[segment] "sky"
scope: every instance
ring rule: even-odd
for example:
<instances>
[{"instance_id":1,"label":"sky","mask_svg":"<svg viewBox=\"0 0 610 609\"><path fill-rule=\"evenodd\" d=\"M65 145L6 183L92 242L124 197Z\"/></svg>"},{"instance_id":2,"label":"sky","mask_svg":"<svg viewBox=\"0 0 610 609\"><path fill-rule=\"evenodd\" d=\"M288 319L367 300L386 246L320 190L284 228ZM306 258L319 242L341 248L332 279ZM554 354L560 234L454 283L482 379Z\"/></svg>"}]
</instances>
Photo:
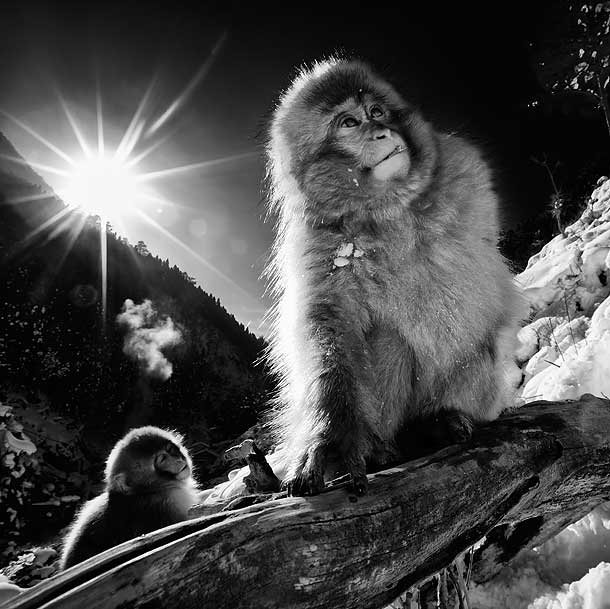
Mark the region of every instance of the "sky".
<instances>
[{"instance_id":1,"label":"sky","mask_svg":"<svg viewBox=\"0 0 610 609\"><path fill-rule=\"evenodd\" d=\"M115 149L149 89L139 120L144 122L133 156L153 145L157 147L136 166L139 174L161 171L145 183L151 198L141 205L142 214L122 214L122 226L114 226L134 243L143 239L151 252L184 270L254 332L266 334L263 316L269 305L261 278L272 237L272 225L264 222L264 139L267 122L280 92L288 86L298 66L337 52L362 57L385 74L440 127L464 133L481 143L497 169L509 225L533 212L549 191L548 177L529 159L539 147L540 134L533 134L536 121L529 104L540 91L528 57L528 46L546 18L546 3L506 2L492 14L487 3L464 3L450 8L433 3L403 3L399 13L389 4L294 4L275 10L270 3L147 3L128 1L117 4L16 3L3 6L0 27L0 129L28 161L65 169L67 162L23 127L31 129L76 160L83 152L60 102L61 98L90 146L97 138L96 108L101 104L106 149ZM44 179L58 191L66 177L39 170ZM175 173L164 170L193 164L192 168Z\"/></svg>"}]
</instances>

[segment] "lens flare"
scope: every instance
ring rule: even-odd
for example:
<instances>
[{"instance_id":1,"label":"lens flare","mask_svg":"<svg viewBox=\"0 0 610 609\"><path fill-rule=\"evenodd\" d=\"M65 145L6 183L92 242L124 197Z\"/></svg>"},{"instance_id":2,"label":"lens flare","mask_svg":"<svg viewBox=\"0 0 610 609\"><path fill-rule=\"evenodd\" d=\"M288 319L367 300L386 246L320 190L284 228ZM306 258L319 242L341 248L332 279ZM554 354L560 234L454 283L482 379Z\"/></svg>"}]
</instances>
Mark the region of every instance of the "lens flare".
<instances>
[{"instance_id":1,"label":"lens flare","mask_svg":"<svg viewBox=\"0 0 610 609\"><path fill-rule=\"evenodd\" d=\"M61 193L66 203L73 208L77 208L91 214L97 214L111 220L124 215L132 209L141 194L136 177L131 172L127 165L115 157L107 157L102 154L85 159L74 165L65 189Z\"/></svg>"},{"instance_id":2,"label":"lens flare","mask_svg":"<svg viewBox=\"0 0 610 609\"><path fill-rule=\"evenodd\" d=\"M55 191L67 206L39 224L27 235L25 242L32 243L43 231L53 237L62 232L70 231L68 250L86 223L88 215L99 217L99 235L102 317L106 318L108 279L107 222L124 230L123 219L128 215L137 216L187 252L211 272L245 296L255 300L245 289L147 214L147 204L153 203L178 207L176 203L169 202L158 194L153 185L173 178L183 179L184 174L211 169L223 164L235 164L237 168L244 162L259 158L259 151L253 150L173 167L164 167L151 171L141 171L140 164L178 131L177 127L170 128L170 122L204 80L227 39L223 32L209 56L184 89L154 121L149 106L154 100L155 78L150 82L116 148L112 150L106 136L100 82L96 82L94 123L83 131L59 88L54 88L60 105L80 147L80 157L66 153L60 146L41 134L21 119L1 108L0 114L29 134L63 161L60 167L0 154L0 158L56 176ZM47 198L49 194L46 190L41 194L15 198L9 203L18 204ZM98 142L89 142L85 136L86 131L96 133Z\"/></svg>"}]
</instances>

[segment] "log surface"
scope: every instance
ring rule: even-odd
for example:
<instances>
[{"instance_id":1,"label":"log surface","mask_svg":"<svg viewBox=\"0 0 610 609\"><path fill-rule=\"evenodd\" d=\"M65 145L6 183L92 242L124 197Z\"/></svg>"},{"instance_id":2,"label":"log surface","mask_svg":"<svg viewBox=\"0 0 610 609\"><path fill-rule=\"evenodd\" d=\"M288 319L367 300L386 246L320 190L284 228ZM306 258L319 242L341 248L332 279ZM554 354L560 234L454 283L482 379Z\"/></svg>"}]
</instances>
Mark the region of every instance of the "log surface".
<instances>
[{"instance_id":1,"label":"log surface","mask_svg":"<svg viewBox=\"0 0 610 609\"><path fill-rule=\"evenodd\" d=\"M314 497L286 498L179 523L128 542L95 557L39 585L9 603L15 609L194 608L272 607L381 609L401 593L449 564L456 556L488 535L481 550L475 575L481 581L492 575L497 565L511 559L519 548L542 541L610 497L610 401L588 395L575 402L540 402L526 406L479 429L471 441L369 476L369 495L357 498L342 487Z\"/></svg>"}]
</instances>

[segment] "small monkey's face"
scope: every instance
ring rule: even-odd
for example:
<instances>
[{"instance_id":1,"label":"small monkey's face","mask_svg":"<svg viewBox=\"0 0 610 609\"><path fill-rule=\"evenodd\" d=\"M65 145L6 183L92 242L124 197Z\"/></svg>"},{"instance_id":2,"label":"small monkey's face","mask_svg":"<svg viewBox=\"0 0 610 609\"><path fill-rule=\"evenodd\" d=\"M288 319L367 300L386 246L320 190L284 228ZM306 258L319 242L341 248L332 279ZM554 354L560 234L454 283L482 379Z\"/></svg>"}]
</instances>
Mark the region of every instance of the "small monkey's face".
<instances>
[{"instance_id":1,"label":"small monkey's face","mask_svg":"<svg viewBox=\"0 0 610 609\"><path fill-rule=\"evenodd\" d=\"M373 178L382 182L394 177L407 176L410 165L409 152L405 141L395 125L390 110L370 96L360 102L352 99L336 108L331 121L329 137L332 143L354 160L361 171L370 171Z\"/></svg>"},{"instance_id":2,"label":"small monkey's face","mask_svg":"<svg viewBox=\"0 0 610 609\"><path fill-rule=\"evenodd\" d=\"M154 469L160 477L174 478L182 480L190 476L190 465L185 455L183 455L179 447L172 442L168 442L163 448L156 452L152 460Z\"/></svg>"},{"instance_id":3,"label":"small monkey's face","mask_svg":"<svg viewBox=\"0 0 610 609\"><path fill-rule=\"evenodd\" d=\"M146 427L133 430L117 443L107 461L106 476L109 490L127 493L139 492L182 485L191 479L192 463L187 451L182 445L182 438L172 432L153 427Z\"/></svg>"}]
</instances>

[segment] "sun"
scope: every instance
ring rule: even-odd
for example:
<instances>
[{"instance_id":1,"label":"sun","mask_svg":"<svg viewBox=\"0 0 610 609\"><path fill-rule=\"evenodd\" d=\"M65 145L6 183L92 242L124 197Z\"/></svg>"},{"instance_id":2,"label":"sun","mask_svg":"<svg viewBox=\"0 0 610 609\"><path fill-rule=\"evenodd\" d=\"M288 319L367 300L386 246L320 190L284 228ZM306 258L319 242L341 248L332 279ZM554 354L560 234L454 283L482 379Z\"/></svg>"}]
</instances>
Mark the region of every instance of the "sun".
<instances>
[{"instance_id":1,"label":"sun","mask_svg":"<svg viewBox=\"0 0 610 609\"><path fill-rule=\"evenodd\" d=\"M54 191L66 206L34 228L26 238L27 242L47 230L51 236L64 232L69 234L69 248L87 224L87 216L99 216L99 236L102 318L106 320L107 296L108 234L120 235L127 241L127 227L124 221L129 215L155 229L170 241L187 252L206 268L245 296L250 297L249 292L148 214L152 205L160 212L165 205L174 207L178 204L168 199L154 186L155 182L163 181L195 171L202 171L224 164L257 159L260 155L259 150L249 150L222 157L142 172L141 163L166 142L173 132L168 130L169 124L207 73L213 60L226 38L224 32L211 54L184 89L156 119L149 107L155 99L155 78L150 84L140 101L127 127L123 132L116 148L107 146L100 86L96 90L95 122L86 129L91 133L97 126L97 142L88 140L60 91L56 91L61 108L80 148L77 155L69 153L19 118L2 108L0 114L25 131L63 161L61 165L42 163L14 156L7 157L9 161L25 165L55 178L49 181ZM48 197L48 193L38 193L32 196L12 198L9 203L40 200Z\"/></svg>"},{"instance_id":2,"label":"sun","mask_svg":"<svg viewBox=\"0 0 610 609\"><path fill-rule=\"evenodd\" d=\"M136 175L131 171L128 164L115 156L107 156L102 153L98 154L75 163L70 169L66 185L61 194L65 201L70 207L82 210L86 213L109 219L117 219L133 212L139 198L142 194Z\"/></svg>"}]
</instances>

